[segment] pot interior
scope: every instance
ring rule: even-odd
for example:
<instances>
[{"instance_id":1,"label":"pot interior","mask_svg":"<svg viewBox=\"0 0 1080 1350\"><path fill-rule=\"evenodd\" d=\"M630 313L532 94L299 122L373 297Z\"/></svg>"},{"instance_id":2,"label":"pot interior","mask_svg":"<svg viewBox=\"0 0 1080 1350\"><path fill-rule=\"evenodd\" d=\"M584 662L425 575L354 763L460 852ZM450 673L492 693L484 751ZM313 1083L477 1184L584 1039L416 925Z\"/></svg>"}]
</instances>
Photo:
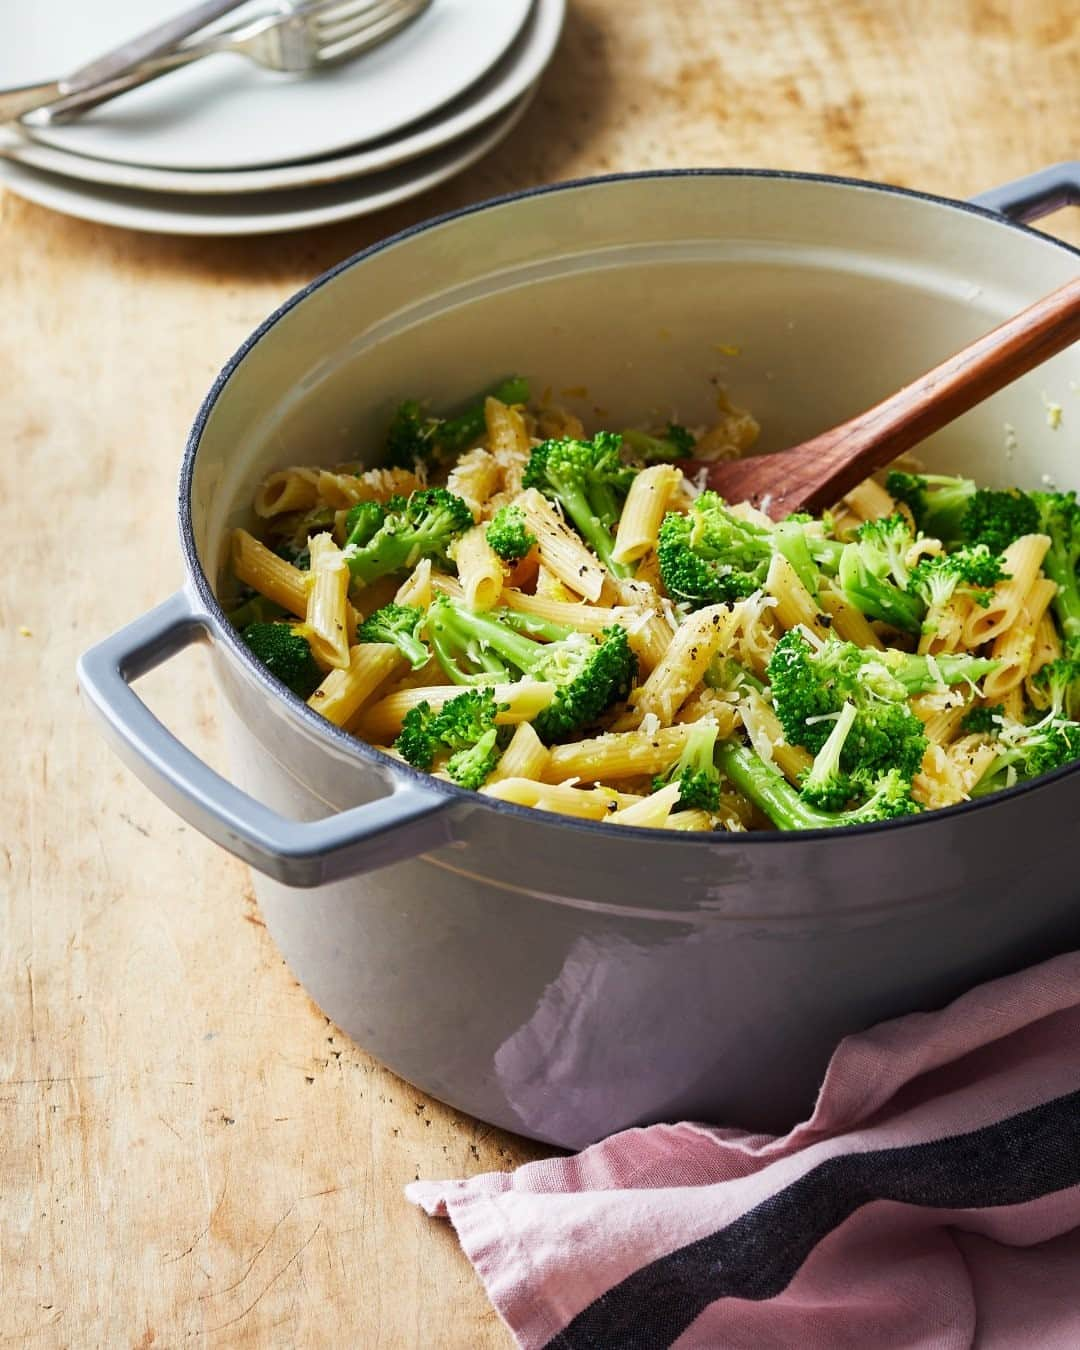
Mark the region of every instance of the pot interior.
<instances>
[{"instance_id":1,"label":"pot interior","mask_svg":"<svg viewBox=\"0 0 1080 1350\"><path fill-rule=\"evenodd\" d=\"M225 554L226 526L247 521L254 487L266 472L289 464L380 461L382 436L394 406L405 397L429 399L435 409L449 408L504 374L520 373L595 428L678 418L691 424L710 421L720 394L753 412L763 426L761 449L777 449L821 431L878 400L983 331L1077 273L1076 255L1064 245L965 208L874 186L781 175L707 173L604 180L514 199L422 228L364 256L315 285L256 336L207 407L192 475L192 519L198 556L206 576L216 579ZM921 457L936 470L965 472L988 484L1080 486L1072 426L1080 415L1080 348L1033 371L926 443Z\"/></svg>"}]
</instances>

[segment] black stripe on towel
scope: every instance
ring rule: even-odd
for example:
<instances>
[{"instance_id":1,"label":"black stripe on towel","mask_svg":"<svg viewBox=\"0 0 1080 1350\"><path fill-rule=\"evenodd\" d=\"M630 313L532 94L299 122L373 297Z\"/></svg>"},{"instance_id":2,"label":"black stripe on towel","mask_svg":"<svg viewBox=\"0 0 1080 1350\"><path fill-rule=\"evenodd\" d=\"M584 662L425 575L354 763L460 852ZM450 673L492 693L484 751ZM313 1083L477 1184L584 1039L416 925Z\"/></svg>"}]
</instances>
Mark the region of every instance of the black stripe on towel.
<instances>
[{"instance_id":1,"label":"black stripe on towel","mask_svg":"<svg viewBox=\"0 0 1080 1350\"><path fill-rule=\"evenodd\" d=\"M547 1350L652 1350L670 1346L713 1301L726 1297L765 1301L785 1290L817 1243L865 1204L881 1199L941 1209L978 1209L1020 1204L1080 1183L1080 1092L1074 1092L970 1133L919 1144L831 1157L724 1228L646 1265L596 1299L548 1343Z\"/></svg>"}]
</instances>

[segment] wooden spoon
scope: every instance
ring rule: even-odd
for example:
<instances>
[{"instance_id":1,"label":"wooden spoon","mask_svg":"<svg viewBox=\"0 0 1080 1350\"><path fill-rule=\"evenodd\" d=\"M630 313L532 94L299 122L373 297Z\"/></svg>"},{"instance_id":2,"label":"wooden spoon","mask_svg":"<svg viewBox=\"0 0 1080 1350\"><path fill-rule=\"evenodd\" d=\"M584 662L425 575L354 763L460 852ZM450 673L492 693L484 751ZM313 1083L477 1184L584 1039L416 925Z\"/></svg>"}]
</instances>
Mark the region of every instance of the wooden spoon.
<instances>
[{"instance_id":1,"label":"wooden spoon","mask_svg":"<svg viewBox=\"0 0 1080 1350\"><path fill-rule=\"evenodd\" d=\"M867 411L793 448L741 460L719 461L682 460L681 466L692 479L705 469L705 484L731 502L750 501L776 521L800 509L817 513L829 507L868 476L1003 387L1080 339L1080 276L1026 308Z\"/></svg>"}]
</instances>

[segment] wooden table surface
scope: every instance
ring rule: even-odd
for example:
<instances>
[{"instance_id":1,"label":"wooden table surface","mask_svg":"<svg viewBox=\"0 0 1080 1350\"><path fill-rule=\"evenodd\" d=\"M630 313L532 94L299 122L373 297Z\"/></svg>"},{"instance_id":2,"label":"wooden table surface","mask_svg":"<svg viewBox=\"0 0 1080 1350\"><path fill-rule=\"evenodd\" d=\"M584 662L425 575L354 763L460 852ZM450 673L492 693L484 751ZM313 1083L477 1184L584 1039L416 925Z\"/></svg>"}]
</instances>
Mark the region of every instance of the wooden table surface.
<instances>
[{"instance_id":1,"label":"wooden table surface","mask_svg":"<svg viewBox=\"0 0 1080 1350\"><path fill-rule=\"evenodd\" d=\"M0 487L6 579L0 594L4 662L0 1052L0 1343L35 1346L507 1346L508 1337L445 1225L422 1217L401 1196L406 1180L508 1167L539 1154L537 1147L459 1116L394 1078L329 1024L289 975L260 921L246 870L182 824L118 765L79 707L73 667L80 650L169 594L181 581L174 520L174 478L188 423L217 369L260 319L302 283L355 250L418 219L503 191L591 173L659 166L723 165L784 167L865 176L962 197L1075 154L1080 148L1080 56L1074 0L574 0L558 54L526 119L492 156L440 191L378 217L304 233L242 241L186 240L126 233L63 218L0 192ZM213 762L220 763L214 701L197 652L147 682L156 708ZM1079 222L1064 214L1045 226L1080 240Z\"/></svg>"}]
</instances>

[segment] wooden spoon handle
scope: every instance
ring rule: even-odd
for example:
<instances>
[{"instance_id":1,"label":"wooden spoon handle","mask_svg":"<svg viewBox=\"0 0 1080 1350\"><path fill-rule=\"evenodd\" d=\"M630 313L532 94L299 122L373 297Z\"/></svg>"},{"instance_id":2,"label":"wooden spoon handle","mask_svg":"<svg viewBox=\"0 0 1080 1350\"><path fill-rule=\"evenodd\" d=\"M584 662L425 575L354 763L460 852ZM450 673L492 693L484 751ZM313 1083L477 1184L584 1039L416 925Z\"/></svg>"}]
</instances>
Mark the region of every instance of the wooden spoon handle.
<instances>
[{"instance_id":1,"label":"wooden spoon handle","mask_svg":"<svg viewBox=\"0 0 1080 1350\"><path fill-rule=\"evenodd\" d=\"M817 512L831 505L868 476L1020 376L1080 339L1080 276L1031 305L869 410L797 447L771 455L709 465L709 484L731 501L747 497L762 503L775 520L799 508Z\"/></svg>"}]
</instances>

